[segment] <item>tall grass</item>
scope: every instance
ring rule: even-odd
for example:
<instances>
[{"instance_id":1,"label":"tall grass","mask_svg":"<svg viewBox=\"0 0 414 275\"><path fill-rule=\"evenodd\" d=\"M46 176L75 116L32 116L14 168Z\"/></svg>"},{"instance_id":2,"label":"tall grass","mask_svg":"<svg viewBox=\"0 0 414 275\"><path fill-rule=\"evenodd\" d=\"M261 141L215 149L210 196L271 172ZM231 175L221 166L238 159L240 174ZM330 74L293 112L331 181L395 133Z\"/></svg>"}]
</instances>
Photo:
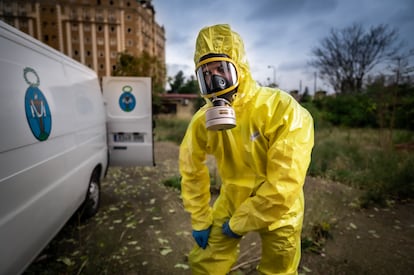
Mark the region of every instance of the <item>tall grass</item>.
<instances>
[{"instance_id":1,"label":"tall grass","mask_svg":"<svg viewBox=\"0 0 414 275\"><path fill-rule=\"evenodd\" d=\"M365 191L365 195L362 199L362 204L383 203L392 198L402 199L409 198L414 198L414 155L412 151L398 150L384 146L382 133L376 129L357 129L333 127L318 127L315 133L315 144L312 155L312 159L309 170L310 176L316 176L340 182ZM171 118L160 118L156 120L155 136L157 141L171 141L180 144L188 125L189 121ZM414 143L414 133L409 131L399 131L395 130L392 137L394 143Z\"/></svg>"},{"instance_id":2,"label":"tall grass","mask_svg":"<svg viewBox=\"0 0 414 275\"><path fill-rule=\"evenodd\" d=\"M155 118L155 127L154 131L155 135L155 141L171 141L177 143L175 144L180 144L183 138L189 123L189 120L180 119L174 118Z\"/></svg>"},{"instance_id":3,"label":"tall grass","mask_svg":"<svg viewBox=\"0 0 414 275\"><path fill-rule=\"evenodd\" d=\"M384 203L389 199L393 198L402 199L414 197L414 155L412 152L390 148L384 148L378 130L370 129L354 129L326 128L324 129L318 129L315 134L315 146L312 155L312 161L309 170L310 175L323 177L347 184L365 191L365 196L361 199L364 205L372 203ZM405 131L395 131L393 138L397 143L413 142L413 134Z\"/></svg>"}]
</instances>

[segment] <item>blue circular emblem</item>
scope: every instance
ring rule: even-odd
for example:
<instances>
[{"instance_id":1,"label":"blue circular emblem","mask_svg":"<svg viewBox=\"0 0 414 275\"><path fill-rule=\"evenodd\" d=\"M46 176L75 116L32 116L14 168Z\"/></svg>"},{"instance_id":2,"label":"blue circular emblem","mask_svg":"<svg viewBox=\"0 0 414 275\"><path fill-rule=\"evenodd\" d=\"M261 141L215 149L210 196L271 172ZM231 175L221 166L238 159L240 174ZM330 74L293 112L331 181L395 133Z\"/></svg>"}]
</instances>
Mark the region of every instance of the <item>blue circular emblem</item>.
<instances>
[{"instance_id":1,"label":"blue circular emblem","mask_svg":"<svg viewBox=\"0 0 414 275\"><path fill-rule=\"evenodd\" d=\"M136 101L135 97L132 93L132 87L128 85L122 88L123 93L121 95L119 99L119 103L120 107L123 111L128 112L132 111L135 107L136 105Z\"/></svg>"},{"instance_id":2,"label":"blue circular emblem","mask_svg":"<svg viewBox=\"0 0 414 275\"><path fill-rule=\"evenodd\" d=\"M24 68L24 77L26 81L30 86L26 91L25 98L25 107L26 117L30 128L33 134L38 141L43 141L47 140L51 132L52 125L52 121L51 114L48 103L46 98L38 87L40 83L39 77L35 71L31 68ZM32 75L32 79L28 78ZM35 79L33 80L33 75Z\"/></svg>"}]
</instances>

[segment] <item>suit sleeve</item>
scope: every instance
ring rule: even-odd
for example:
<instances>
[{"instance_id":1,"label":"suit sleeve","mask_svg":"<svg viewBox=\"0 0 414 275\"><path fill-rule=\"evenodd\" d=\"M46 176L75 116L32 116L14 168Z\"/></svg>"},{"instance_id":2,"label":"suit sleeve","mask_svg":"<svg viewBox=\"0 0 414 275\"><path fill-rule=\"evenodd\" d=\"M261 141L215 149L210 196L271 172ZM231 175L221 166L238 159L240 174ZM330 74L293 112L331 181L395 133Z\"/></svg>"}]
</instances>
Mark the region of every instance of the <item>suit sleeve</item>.
<instances>
[{"instance_id":1,"label":"suit sleeve","mask_svg":"<svg viewBox=\"0 0 414 275\"><path fill-rule=\"evenodd\" d=\"M185 210L191 214L191 219L193 230L203 230L209 227L212 223L213 219L212 214L212 210L210 206L210 180L209 171L206 162L206 130L203 126L204 121L201 116L196 114L192 119L180 146L179 161L179 166L181 177L181 193Z\"/></svg>"}]
</instances>

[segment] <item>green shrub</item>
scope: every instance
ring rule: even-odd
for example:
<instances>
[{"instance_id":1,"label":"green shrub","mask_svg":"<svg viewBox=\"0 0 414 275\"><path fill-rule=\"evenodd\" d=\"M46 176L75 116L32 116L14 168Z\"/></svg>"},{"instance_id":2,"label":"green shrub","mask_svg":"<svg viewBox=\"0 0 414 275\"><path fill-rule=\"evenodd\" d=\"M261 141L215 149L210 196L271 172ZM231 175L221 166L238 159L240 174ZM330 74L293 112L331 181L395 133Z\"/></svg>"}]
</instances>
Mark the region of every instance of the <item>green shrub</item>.
<instances>
[{"instance_id":1,"label":"green shrub","mask_svg":"<svg viewBox=\"0 0 414 275\"><path fill-rule=\"evenodd\" d=\"M365 94L341 94L334 96L327 96L320 99L315 99L313 103L316 108L320 112L319 123L329 123L336 126L359 127L373 127L377 126L375 113L373 110L373 103L371 98Z\"/></svg>"}]
</instances>

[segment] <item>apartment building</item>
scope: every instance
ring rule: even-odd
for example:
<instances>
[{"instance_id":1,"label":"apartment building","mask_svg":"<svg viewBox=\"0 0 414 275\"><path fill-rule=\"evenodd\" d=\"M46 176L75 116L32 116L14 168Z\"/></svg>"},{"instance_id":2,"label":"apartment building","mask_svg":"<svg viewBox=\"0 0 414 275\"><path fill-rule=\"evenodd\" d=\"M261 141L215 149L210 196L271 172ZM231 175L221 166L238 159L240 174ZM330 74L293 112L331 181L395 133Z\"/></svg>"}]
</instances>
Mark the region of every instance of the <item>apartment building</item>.
<instances>
[{"instance_id":1,"label":"apartment building","mask_svg":"<svg viewBox=\"0 0 414 275\"><path fill-rule=\"evenodd\" d=\"M155 11L150 0L42 0L0 0L0 19L84 64L96 71L99 77L110 76L116 65L117 53L124 52L137 56L145 51L150 55L156 57L165 68L165 32L164 27L159 25L155 20ZM159 74L165 74L164 70L160 70ZM165 75L160 75L160 79L165 79Z\"/></svg>"}]
</instances>

